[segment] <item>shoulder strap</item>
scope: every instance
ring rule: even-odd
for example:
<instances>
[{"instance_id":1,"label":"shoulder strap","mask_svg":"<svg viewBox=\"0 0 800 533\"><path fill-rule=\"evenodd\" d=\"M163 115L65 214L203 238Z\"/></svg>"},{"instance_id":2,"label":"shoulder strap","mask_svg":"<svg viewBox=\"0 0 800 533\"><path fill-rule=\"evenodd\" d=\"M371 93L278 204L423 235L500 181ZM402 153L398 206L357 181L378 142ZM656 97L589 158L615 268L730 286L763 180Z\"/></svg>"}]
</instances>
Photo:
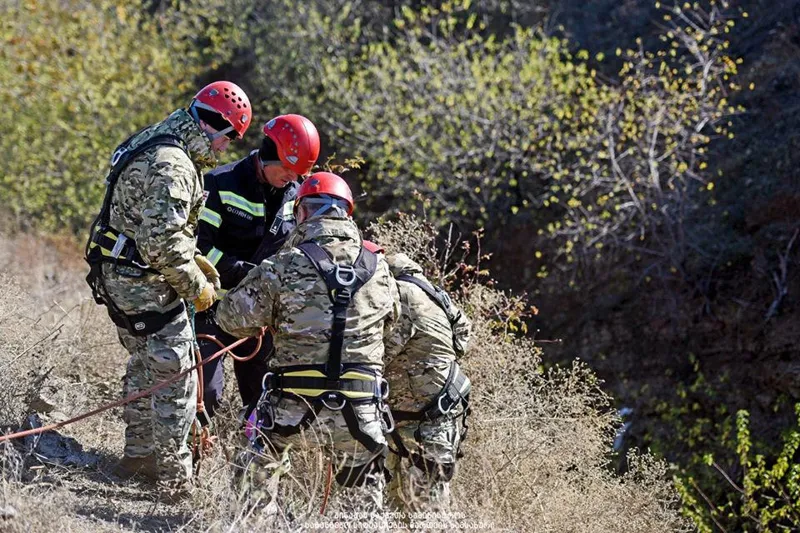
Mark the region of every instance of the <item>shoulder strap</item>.
<instances>
[{"instance_id":1,"label":"shoulder strap","mask_svg":"<svg viewBox=\"0 0 800 533\"><path fill-rule=\"evenodd\" d=\"M99 222L103 226L107 226L110 218L110 206L113 195L114 188L119 177L124 169L131 160L146 150L155 146L160 145L172 146L177 147L187 152L186 144L178 137L171 134L164 134L152 137L141 144L129 150L128 146L136 134L121 144L115 151L112 157L111 162L112 167L106 178L107 187L106 192L101 210Z\"/></svg>"},{"instance_id":2,"label":"shoulder strap","mask_svg":"<svg viewBox=\"0 0 800 533\"><path fill-rule=\"evenodd\" d=\"M421 289L444 311L451 323L454 322L455 318L451 312L451 303L449 295L445 291L434 286L430 283L426 281L409 274L400 274L394 278L399 281L403 281L411 283L415 285Z\"/></svg>"},{"instance_id":3,"label":"shoulder strap","mask_svg":"<svg viewBox=\"0 0 800 533\"><path fill-rule=\"evenodd\" d=\"M89 249L96 235L105 233L109 225L110 213L110 208L116 183L123 170L132 159L146 150L157 145L165 145L178 147L188 154L185 144L179 137L171 134L158 135L146 140L141 144L129 150L128 147L133 138L144 130L140 130L119 145L112 156L111 162L112 166L106 178L106 189L100 212L94 220L89 231L89 237L85 249L85 258L89 258Z\"/></svg>"},{"instance_id":4,"label":"shoulder strap","mask_svg":"<svg viewBox=\"0 0 800 533\"><path fill-rule=\"evenodd\" d=\"M377 255L363 248L353 265L340 264L334 263L329 253L313 241L306 241L296 245L310 260L322 277L328 290L328 294L333 306L333 320L329 356L326 370L326 374L329 380L338 380L341 373L341 354L343 343L347 309L354 295L375 273L377 266Z\"/></svg>"}]
</instances>

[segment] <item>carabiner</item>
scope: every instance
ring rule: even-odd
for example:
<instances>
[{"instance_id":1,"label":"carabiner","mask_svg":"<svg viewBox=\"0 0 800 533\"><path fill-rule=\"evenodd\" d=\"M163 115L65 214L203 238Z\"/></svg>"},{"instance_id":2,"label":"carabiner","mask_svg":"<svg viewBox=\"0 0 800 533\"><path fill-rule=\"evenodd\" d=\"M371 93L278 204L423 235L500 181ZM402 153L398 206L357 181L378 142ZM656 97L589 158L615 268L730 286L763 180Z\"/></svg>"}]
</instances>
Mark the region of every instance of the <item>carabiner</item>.
<instances>
[{"instance_id":1,"label":"carabiner","mask_svg":"<svg viewBox=\"0 0 800 533\"><path fill-rule=\"evenodd\" d=\"M442 415L446 415L450 413L455 405L455 403L451 404L451 405L447 410L443 409L442 405L442 401L446 396L445 394L441 394L439 398L437 404L438 404L438 408Z\"/></svg>"},{"instance_id":2,"label":"carabiner","mask_svg":"<svg viewBox=\"0 0 800 533\"><path fill-rule=\"evenodd\" d=\"M329 405L326 401L324 397L320 397L320 402L328 409L332 411L341 411L344 407L347 401L345 397L341 397L341 404L333 407Z\"/></svg>"},{"instance_id":3,"label":"carabiner","mask_svg":"<svg viewBox=\"0 0 800 533\"><path fill-rule=\"evenodd\" d=\"M275 374L272 372L267 372L262 379L262 390L264 393L268 393L270 389L267 389L267 383L269 378Z\"/></svg>"}]
</instances>

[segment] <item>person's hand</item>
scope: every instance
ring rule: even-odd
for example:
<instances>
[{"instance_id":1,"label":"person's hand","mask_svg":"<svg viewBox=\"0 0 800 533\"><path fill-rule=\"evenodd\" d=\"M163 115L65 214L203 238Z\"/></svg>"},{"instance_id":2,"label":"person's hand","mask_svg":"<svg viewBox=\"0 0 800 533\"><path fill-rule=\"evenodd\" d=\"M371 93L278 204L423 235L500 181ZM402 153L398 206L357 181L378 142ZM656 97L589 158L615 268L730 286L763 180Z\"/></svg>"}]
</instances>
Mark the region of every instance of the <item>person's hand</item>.
<instances>
[{"instance_id":1,"label":"person's hand","mask_svg":"<svg viewBox=\"0 0 800 533\"><path fill-rule=\"evenodd\" d=\"M212 306L217 298L216 292L214 287L211 283L207 283L204 287L201 293L193 302L196 312L203 312Z\"/></svg>"},{"instance_id":2,"label":"person's hand","mask_svg":"<svg viewBox=\"0 0 800 533\"><path fill-rule=\"evenodd\" d=\"M205 276L208 281L212 284L214 289L221 289L220 275L215 266L203 255L199 254L194 257L196 263Z\"/></svg>"}]
</instances>

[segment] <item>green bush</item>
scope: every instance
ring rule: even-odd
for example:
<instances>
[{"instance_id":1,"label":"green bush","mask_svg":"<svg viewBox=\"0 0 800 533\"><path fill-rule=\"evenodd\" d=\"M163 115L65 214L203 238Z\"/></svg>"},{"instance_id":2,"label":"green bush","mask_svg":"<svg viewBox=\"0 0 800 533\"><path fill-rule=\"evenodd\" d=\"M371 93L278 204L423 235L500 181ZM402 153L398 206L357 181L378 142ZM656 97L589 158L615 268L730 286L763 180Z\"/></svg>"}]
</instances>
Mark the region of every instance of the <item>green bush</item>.
<instances>
[{"instance_id":1,"label":"green bush","mask_svg":"<svg viewBox=\"0 0 800 533\"><path fill-rule=\"evenodd\" d=\"M712 454L705 454L702 461L709 467L713 466L725 481L725 490L715 490L716 501L708 496L690 473L675 478L676 485L682 497L684 515L691 518L700 531L710 533L717 528L724 531L770 532L795 531L800 527L800 464L797 459L800 446L800 403L795 408L798 425L788 430L779 449L767 455L753 452L755 446L750 433L750 416L747 410L738 410L735 421L736 429L735 451L738 461L735 475L729 475L718 463ZM770 448L761 444L760 448Z\"/></svg>"},{"instance_id":2,"label":"green bush","mask_svg":"<svg viewBox=\"0 0 800 533\"><path fill-rule=\"evenodd\" d=\"M133 0L123 3L106 0L31 0L0 5L0 120L6 129L0 140L0 198L22 227L52 230L83 231L101 199L105 172L112 149L137 129L162 118L194 94L196 76L208 67L206 50L197 43L204 42L210 49L219 38L212 20L201 19L195 2L181 2L181 9L169 4L155 13L148 12L149 1Z\"/></svg>"},{"instance_id":3,"label":"green bush","mask_svg":"<svg viewBox=\"0 0 800 533\"><path fill-rule=\"evenodd\" d=\"M541 228L530 240L543 263L567 270L602 259L607 252L629 252L641 262L641 270L659 268L666 277L677 274L692 249L706 255L710 244L702 229L714 185L706 158L709 142L730 135L724 118L735 110L728 104L729 93L735 90L736 61L727 55L726 35L733 23L725 13L726 3L712 0L667 10L661 50L617 50L623 65L617 80L600 80L592 65L605 59L584 50L571 53L569 41L545 36L535 29L515 26L498 37L468 0L437 3L437 7L401 8L393 20L387 11L344 0L322 4L303 4L287 20L276 7L263 12L248 29L256 72L276 81L263 90L262 108L305 110L323 127L328 147L345 155L361 155L366 161L361 185L372 194L367 205L376 214L390 207L413 210L420 207L414 190L432 201L432 214L438 223L455 222L468 231L475 227L506 228L518 222ZM286 54L277 54L272 46L258 44L257 35L271 35Z\"/></svg>"}]
</instances>

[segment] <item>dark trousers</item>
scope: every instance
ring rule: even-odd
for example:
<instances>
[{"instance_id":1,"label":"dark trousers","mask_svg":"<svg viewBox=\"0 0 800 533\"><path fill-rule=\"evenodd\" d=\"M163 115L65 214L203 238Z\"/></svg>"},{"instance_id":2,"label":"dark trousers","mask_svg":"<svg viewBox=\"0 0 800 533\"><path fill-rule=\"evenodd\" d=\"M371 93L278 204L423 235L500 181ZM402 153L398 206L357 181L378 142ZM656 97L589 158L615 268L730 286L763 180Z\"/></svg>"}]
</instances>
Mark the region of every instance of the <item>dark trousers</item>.
<instances>
[{"instance_id":1,"label":"dark trousers","mask_svg":"<svg viewBox=\"0 0 800 533\"><path fill-rule=\"evenodd\" d=\"M262 389L262 380L267 371L267 360L273 350L273 340L270 334L266 333L263 338L261 347L257 355L252 359L246 362L234 361L234 372L242 401L245 406L255 404L261 395ZM204 403L206 411L209 417L214 416L216 409L220 407L223 398L224 382L223 361L227 353L203 366ZM195 329L197 334L204 334L213 335L226 346L239 339L224 332L214 321L214 311L210 311L199 313L195 316ZM198 340L201 356L204 360L221 349L217 344L209 340ZM257 340L249 340L233 350L234 354L241 357L249 355L255 348Z\"/></svg>"}]
</instances>

